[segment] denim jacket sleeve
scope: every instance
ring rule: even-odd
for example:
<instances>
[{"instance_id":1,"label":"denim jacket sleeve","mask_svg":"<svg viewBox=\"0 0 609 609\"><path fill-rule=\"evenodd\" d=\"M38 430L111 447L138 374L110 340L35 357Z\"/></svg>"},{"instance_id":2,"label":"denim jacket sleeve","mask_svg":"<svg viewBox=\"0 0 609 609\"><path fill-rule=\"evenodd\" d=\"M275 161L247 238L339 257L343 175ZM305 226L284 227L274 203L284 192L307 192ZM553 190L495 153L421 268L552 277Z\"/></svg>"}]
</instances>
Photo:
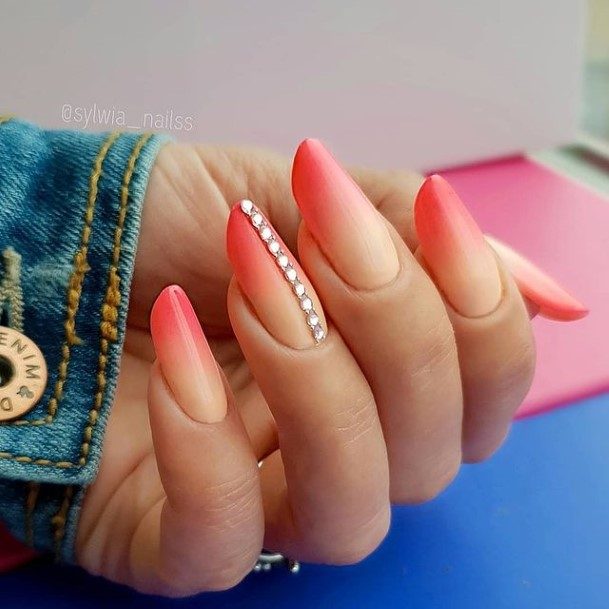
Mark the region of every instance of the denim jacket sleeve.
<instances>
[{"instance_id":1,"label":"denim jacket sleeve","mask_svg":"<svg viewBox=\"0 0 609 609\"><path fill-rule=\"evenodd\" d=\"M4 268L0 268L0 276L17 272L22 305L0 286L1 326L15 326L17 312L20 331L41 350L49 374L45 390L33 409L20 417L0 421L0 518L14 535L39 550L55 552L60 558L72 562L79 507L86 488L96 477L106 421L113 401L126 322L126 315L142 206L149 174L163 139L156 135L132 133L93 134L74 131L49 131L21 121L0 117L0 251L4 252Z\"/></svg>"}]
</instances>

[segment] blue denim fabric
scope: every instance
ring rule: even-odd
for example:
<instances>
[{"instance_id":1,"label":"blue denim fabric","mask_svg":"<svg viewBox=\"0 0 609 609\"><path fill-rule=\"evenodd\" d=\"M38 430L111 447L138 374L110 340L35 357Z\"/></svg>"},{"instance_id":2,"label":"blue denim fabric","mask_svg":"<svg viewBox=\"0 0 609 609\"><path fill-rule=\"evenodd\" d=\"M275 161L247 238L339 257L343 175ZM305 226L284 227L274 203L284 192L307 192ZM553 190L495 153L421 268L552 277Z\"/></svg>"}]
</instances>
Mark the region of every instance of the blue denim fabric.
<instances>
[{"instance_id":1,"label":"blue denim fabric","mask_svg":"<svg viewBox=\"0 0 609 609\"><path fill-rule=\"evenodd\" d=\"M24 333L39 346L45 357L49 376L45 393L35 408L21 419L0 424L0 515L14 535L41 549L54 551L71 561L80 502L85 488L94 479L98 468L105 426L115 389L125 329L126 316L143 200L151 167L164 138L141 134L92 134L75 131L46 131L25 122L0 119L0 251L11 245L23 257L21 278L24 297Z\"/></svg>"}]
</instances>

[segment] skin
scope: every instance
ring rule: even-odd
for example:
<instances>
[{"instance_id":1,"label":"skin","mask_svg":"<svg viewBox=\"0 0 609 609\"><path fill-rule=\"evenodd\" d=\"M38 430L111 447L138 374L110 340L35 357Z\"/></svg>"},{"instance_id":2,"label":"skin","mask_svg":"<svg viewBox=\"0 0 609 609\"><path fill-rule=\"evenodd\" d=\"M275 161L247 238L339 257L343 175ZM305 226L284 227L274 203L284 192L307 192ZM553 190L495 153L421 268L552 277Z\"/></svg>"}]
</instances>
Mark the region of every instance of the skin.
<instances>
[{"instance_id":1,"label":"skin","mask_svg":"<svg viewBox=\"0 0 609 609\"><path fill-rule=\"evenodd\" d=\"M422 258L414 225L413 205L422 177L411 173L353 170L351 174L369 200L397 257L390 280L370 288L369 275L362 271L362 288L352 286L359 269L348 267L350 284L334 269L331 243L321 246L301 218L290 188L290 160L263 151L168 144L160 153L148 186L129 313L127 335L115 404L109 420L100 473L84 501L77 542L77 559L87 570L146 592L177 596L232 587L249 572L262 545L308 561L336 564L356 563L375 549L388 531L391 503L416 503L432 499L453 479L463 459L478 462L496 450L507 433L510 419L529 387L534 367L534 351L527 310L509 273L496 259L502 286L502 301L486 315L466 318L447 302ZM318 347L301 344L308 336L299 334L296 348L264 325L234 275L225 248L227 222L232 204L245 196L254 200L302 266L328 325L328 336ZM148 318L156 297L166 285L178 283L189 296L218 366L204 365L214 392L209 407L212 423L191 415L182 395L171 391L173 373L156 362ZM267 456L260 471L256 461Z\"/></svg>"}]
</instances>

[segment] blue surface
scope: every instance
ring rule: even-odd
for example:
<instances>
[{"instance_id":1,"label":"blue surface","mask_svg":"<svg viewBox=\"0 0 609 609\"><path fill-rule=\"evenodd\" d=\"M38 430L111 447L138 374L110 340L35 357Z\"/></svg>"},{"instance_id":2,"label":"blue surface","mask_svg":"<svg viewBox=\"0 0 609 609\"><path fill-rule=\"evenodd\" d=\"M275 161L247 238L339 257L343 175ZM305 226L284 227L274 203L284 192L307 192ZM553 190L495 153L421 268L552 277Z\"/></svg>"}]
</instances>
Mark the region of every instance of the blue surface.
<instances>
[{"instance_id":1,"label":"blue surface","mask_svg":"<svg viewBox=\"0 0 609 609\"><path fill-rule=\"evenodd\" d=\"M235 590L176 601L146 597L88 576L76 569L61 568L39 563L0 578L0 607L34 607L139 607L149 609L160 607L276 609L281 608L376 608L501 608L607 609L609 600L609 394L566 409L517 423L506 446L489 463L465 467L456 482L440 498L424 506L395 509L391 534L376 554L358 566L341 568L306 566L297 577L283 572L251 575Z\"/></svg>"}]
</instances>

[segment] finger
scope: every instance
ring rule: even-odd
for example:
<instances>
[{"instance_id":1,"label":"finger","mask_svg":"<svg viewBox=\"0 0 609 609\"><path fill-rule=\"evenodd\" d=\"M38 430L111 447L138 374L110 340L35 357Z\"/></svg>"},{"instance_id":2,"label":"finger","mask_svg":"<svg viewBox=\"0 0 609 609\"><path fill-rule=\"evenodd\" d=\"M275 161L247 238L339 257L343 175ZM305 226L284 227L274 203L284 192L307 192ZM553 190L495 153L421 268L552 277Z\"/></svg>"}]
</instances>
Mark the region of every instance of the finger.
<instances>
[{"instance_id":1,"label":"finger","mask_svg":"<svg viewBox=\"0 0 609 609\"><path fill-rule=\"evenodd\" d=\"M434 285L415 260L405 244L378 214L359 190L319 142L307 140L298 148L293 169L293 190L307 227L300 233L299 248L302 262L314 281L331 316L364 372L373 390L388 449L391 477L391 500L397 503L418 503L437 495L454 476L460 464L462 395L456 348L451 327L441 299Z\"/></svg>"},{"instance_id":2,"label":"finger","mask_svg":"<svg viewBox=\"0 0 609 609\"><path fill-rule=\"evenodd\" d=\"M443 292L457 342L464 398L463 453L465 461L479 461L489 456L499 446L506 435L513 415L528 391L532 380L535 361L534 342L526 308L512 278L503 268L468 211L447 182L439 176L431 176L423 184L415 202L415 221L422 255L439 288Z\"/></svg>"},{"instance_id":3,"label":"finger","mask_svg":"<svg viewBox=\"0 0 609 609\"><path fill-rule=\"evenodd\" d=\"M339 335L326 321L320 301L301 268L267 221L249 201L243 201L231 211L227 233L228 252L238 283L232 282L228 302L232 325L246 358L276 421L285 477L273 475L275 492L265 493L266 532L265 545L295 557L318 562L343 563L358 560L375 548L386 533L389 520L387 458L381 429L370 389L357 364ZM262 467L263 479L270 469Z\"/></svg>"},{"instance_id":4,"label":"finger","mask_svg":"<svg viewBox=\"0 0 609 609\"><path fill-rule=\"evenodd\" d=\"M149 411L158 466L166 497L145 517L133 542L133 564L137 566L134 576L141 589L177 596L188 595L204 590L226 589L233 586L251 570L262 547L263 531L263 515L258 476L257 462L244 429L187 297L176 285L163 290L156 302L151 315L151 328L158 358L152 369L149 387Z\"/></svg>"}]
</instances>

